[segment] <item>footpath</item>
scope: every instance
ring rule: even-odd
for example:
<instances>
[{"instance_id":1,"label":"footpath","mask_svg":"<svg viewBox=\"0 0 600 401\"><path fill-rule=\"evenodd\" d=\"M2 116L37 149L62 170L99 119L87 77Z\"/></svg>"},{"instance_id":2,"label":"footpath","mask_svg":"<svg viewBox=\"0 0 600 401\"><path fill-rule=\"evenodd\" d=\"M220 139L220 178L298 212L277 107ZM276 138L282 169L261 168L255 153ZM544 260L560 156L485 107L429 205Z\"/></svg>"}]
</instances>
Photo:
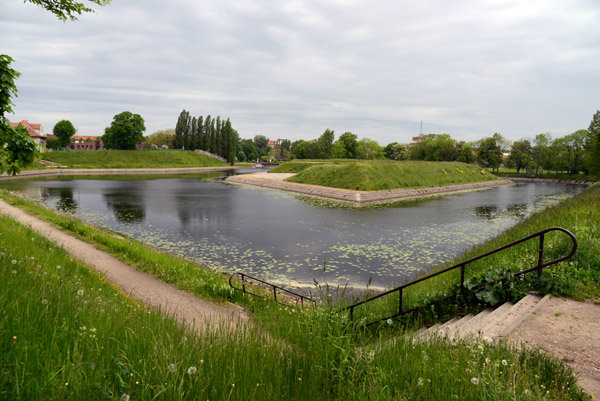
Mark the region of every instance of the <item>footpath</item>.
<instances>
[{"instance_id":1,"label":"footpath","mask_svg":"<svg viewBox=\"0 0 600 401\"><path fill-rule=\"evenodd\" d=\"M0 212L39 233L67 251L77 259L100 272L124 293L133 298L167 316L172 317L189 328L193 328L199 334L203 333L207 328L221 324L234 328L247 322L249 318L242 308L232 304L225 305L217 304L196 297L148 274L140 271L118 260L111 255L95 248L91 245L69 235L48 223L32 216L20 209L0 200Z\"/></svg>"}]
</instances>

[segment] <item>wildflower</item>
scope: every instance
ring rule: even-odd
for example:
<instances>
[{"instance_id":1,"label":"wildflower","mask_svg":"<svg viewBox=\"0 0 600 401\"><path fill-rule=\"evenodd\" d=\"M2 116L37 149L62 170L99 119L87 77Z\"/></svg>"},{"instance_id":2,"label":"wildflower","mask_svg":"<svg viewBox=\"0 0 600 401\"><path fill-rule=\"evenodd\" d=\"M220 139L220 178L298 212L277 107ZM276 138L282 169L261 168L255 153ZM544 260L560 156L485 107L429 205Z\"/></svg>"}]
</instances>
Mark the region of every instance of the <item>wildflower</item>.
<instances>
[{"instance_id":1,"label":"wildflower","mask_svg":"<svg viewBox=\"0 0 600 401\"><path fill-rule=\"evenodd\" d=\"M392 325L393 323L392 319L387 319L387 323L388 325Z\"/></svg>"},{"instance_id":2,"label":"wildflower","mask_svg":"<svg viewBox=\"0 0 600 401\"><path fill-rule=\"evenodd\" d=\"M300 376L298 379L299 382L302 382L302 378Z\"/></svg>"},{"instance_id":3,"label":"wildflower","mask_svg":"<svg viewBox=\"0 0 600 401\"><path fill-rule=\"evenodd\" d=\"M478 385L479 383L479 379L477 377L473 377L472 379L471 377L471 383L475 385Z\"/></svg>"},{"instance_id":4,"label":"wildflower","mask_svg":"<svg viewBox=\"0 0 600 401\"><path fill-rule=\"evenodd\" d=\"M489 364L491 362L490 358L486 358L485 361L486 364Z\"/></svg>"},{"instance_id":5,"label":"wildflower","mask_svg":"<svg viewBox=\"0 0 600 401\"><path fill-rule=\"evenodd\" d=\"M56 268L59 270L61 269L61 266L59 265L58 264Z\"/></svg>"},{"instance_id":6,"label":"wildflower","mask_svg":"<svg viewBox=\"0 0 600 401\"><path fill-rule=\"evenodd\" d=\"M130 395L124 393L124 394L121 395L121 401L130 401Z\"/></svg>"},{"instance_id":7,"label":"wildflower","mask_svg":"<svg viewBox=\"0 0 600 401\"><path fill-rule=\"evenodd\" d=\"M16 274L18 272L16 270L12 270L12 274Z\"/></svg>"},{"instance_id":8,"label":"wildflower","mask_svg":"<svg viewBox=\"0 0 600 401\"><path fill-rule=\"evenodd\" d=\"M196 373L197 373L197 368L194 366L192 366L187 369L187 371L188 375L192 375Z\"/></svg>"},{"instance_id":9,"label":"wildflower","mask_svg":"<svg viewBox=\"0 0 600 401\"><path fill-rule=\"evenodd\" d=\"M44 305L47 305L48 304L48 300L46 299L42 299L41 303Z\"/></svg>"},{"instance_id":10,"label":"wildflower","mask_svg":"<svg viewBox=\"0 0 600 401\"><path fill-rule=\"evenodd\" d=\"M12 260L12 262L10 263L14 264L12 265L17 264L17 260Z\"/></svg>"},{"instance_id":11,"label":"wildflower","mask_svg":"<svg viewBox=\"0 0 600 401\"><path fill-rule=\"evenodd\" d=\"M524 392L525 395L529 395L530 394L530 390L529 389L525 389Z\"/></svg>"},{"instance_id":12,"label":"wildflower","mask_svg":"<svg viewBox=\"0 0 600 401\"><path fill-rule=\"evenodd\" d=\"M172 363L168 365L168 369L171 373L175 373L177 369L176 365L173 363Z\"/></svg>"},{"instance_id":13,"label":"wildflower","mask_svg":"<svg viewBox=\"0 0 600 401\"><path fill-rule=\"evenodd\" d=\"M12 340L13 344L16 344L17 340L17 336L13 336Z\"/></svg>"},{"instance_id":14,"label":"wildflower","mask_svg":"<svg viewBox=\"0 0 600 401\"><path fill-rule=\"evenodd\" d=\"M84 291L83 289L79 289L77 292L78 297L79 296L83 296L84 292Z\"/></svg>"},{"instance_id":15,"label":"wildflower","mask_svg":"<svg viewBox=\"0 0 600 401\"><path fill-rule=\"evenodd\" d=\"M424 380L420 377L419 376L417 386L421 387L422 386L424 385Z\"/></svg>"},{"instance_id":16,"label":"wildflower","mask_svg":"<svg viewBox=\"0 0 600 401\"><path fill-rule=\"evenodd\" d=\"M502 360L501 362L503 366L507 366L508 364L507 360Z\"/></svg>"}]
</instances>

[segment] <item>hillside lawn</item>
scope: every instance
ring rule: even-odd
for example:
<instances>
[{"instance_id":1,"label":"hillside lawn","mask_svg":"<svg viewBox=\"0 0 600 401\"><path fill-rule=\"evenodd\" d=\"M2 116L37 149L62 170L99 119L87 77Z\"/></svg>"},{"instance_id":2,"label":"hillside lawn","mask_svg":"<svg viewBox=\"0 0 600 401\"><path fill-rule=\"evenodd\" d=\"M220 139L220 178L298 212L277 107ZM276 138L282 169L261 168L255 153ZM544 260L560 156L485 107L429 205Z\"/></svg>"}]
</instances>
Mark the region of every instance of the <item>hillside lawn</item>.
<instances>
[{"instance_id":1,"label":"hillside lawn","mask_svg":"<svg viewBox=\"0 0 600 401\"><path fill-rule=\"evenodd\" d=\"M497 180L495 176L476 166L457 162L396 161L386 160L333 160L329 161L305 160L285 163L269 171L275 173L298 173L285 181L291 182L354 190L367 191L388 190L392 189L434 187Z\"/></svg>"},{"instance_id":2,"label":"hillside lawn","mask_svg":"<svg viewBox=\"0 0 600 401\"><path fill-rule=\"evenodd\" d=\"M93 151L55 151L44 153L42 159L52 162L59 163L69 168L78 169L127 168L187 168L210 167L225 167L227 164L197 152L189 151L140 150L97 150Z\"/></svg>"}]
</instances>

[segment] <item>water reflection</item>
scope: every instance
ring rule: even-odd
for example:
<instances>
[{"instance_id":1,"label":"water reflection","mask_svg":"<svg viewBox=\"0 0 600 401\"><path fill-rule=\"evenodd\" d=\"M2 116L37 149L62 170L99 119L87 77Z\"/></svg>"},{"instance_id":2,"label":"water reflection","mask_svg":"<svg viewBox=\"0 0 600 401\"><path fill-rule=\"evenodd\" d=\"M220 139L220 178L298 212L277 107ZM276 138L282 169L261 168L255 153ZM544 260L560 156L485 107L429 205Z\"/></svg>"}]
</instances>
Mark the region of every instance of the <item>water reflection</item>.
<instances>
[{"instance_id":1,"label":"water reflection","mask_svg":"<svg viewBox=\"0 0 600 401\"><path fill-rule=\"evenodd\" d=\"M108 209L112 211L117 220L121 222L130 224L143 222L146 216L144 201L144 197L132 191L123 190L109 193L102 195L105 201Z\"/></svg>"},{"instance_id":2,"label":"water reflection","mask_svg":"<svg viewBox=\"0 0 600 401\"><path fill-rule=\"evenodd\" d=\"M47 197L57 197L56 208L61 211L72 214L74 214L77 212L78 208L77 202L75 201L72 188L49 188L47 192Z\"/></svg>"}]
</instances>

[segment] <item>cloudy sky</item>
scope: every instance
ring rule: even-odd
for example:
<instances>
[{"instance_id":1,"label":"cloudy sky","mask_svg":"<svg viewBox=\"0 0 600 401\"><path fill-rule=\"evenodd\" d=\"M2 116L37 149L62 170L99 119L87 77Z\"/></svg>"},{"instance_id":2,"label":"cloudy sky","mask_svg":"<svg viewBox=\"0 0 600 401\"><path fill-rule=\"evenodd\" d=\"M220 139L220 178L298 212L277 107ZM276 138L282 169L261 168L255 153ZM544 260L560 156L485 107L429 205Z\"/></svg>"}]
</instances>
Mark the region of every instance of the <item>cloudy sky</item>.
<instances>
[{"instance_id":1,"label":"cloudy sky","mask_svg":"<svg viewBox=\"0 0 600 401\"><path fill-rule=\"evenodd\" d=\"M126 110L143 115L148 133L173 127L182 108L196 115L229 117L243 139L259 134L272 138L313 139L329 127L337 136L347 131L377 140L382 146L392 141L406 142L419 133L422 120L424 133L448 133L457 139L474 140L499 132L513 141L547 131L558 137L588 126L594 113L600 108L600 3L596 0L426 0L422 1L388 0L361 1L347 0L116 0L75 22L62 22L38 6L18 0L0 0L0 52L15 58L13 67L21 73L13 121L41 122L48 133L61 118L71 120L81 135L102 135L114 115Z\"/></svg>"}]
</instances>

